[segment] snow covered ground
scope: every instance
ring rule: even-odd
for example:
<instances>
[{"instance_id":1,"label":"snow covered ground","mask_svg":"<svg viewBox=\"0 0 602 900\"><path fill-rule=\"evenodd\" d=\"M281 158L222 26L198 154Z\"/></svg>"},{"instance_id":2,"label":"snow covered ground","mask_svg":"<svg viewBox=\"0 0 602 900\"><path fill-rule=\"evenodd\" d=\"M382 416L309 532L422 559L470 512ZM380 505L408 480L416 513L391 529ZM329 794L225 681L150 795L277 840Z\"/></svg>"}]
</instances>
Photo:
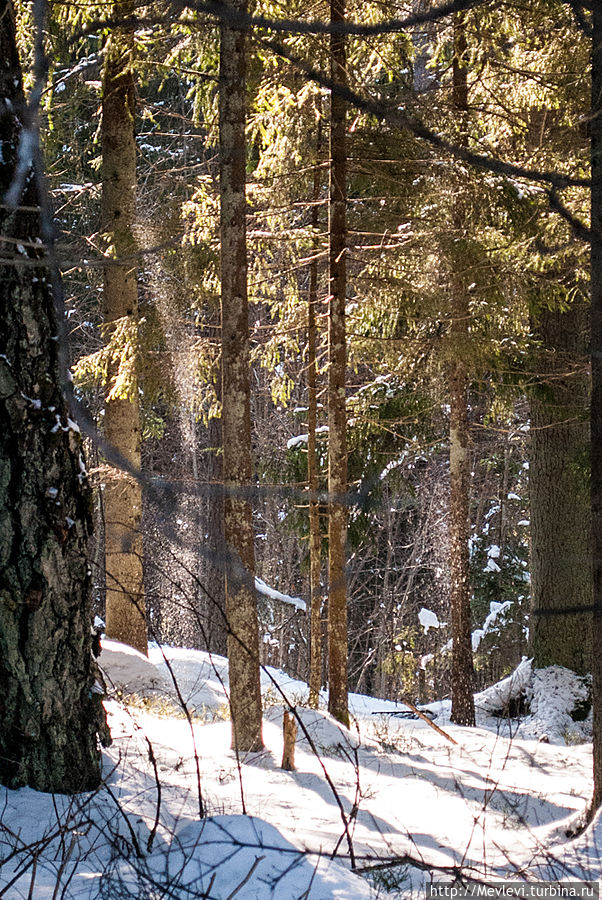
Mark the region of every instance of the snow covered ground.
<instances>
[{"instance_id":1,"label":"snow covered ground","mask_svg":"<svg viewBox=\"0 0 602 900\"><path fill-rule=\"evenodd\" d=\"M477 879L596 880L600 874L602 827L599 823L573 841L565 833L585 807L591 787L591 746L586 741L591 722L574 722L569 711L587 690L571 672L556 668L533 672L525 660L511 678L476 696L478 728L468 730L449 725L449 701L429 705L442 734L423 721L391 715L405 706L351 694L352 727L347 731L325 712L306 709L307 686L271 668L262 673L265 751L237 758L230 748L226 661L198 651L153 647L148 659L126 646L104 640L100 662L115 697L129 696L127 706L115 699L106 702L114 743L104 754L105 785L98 793L71 798L0 789L0 897L9 900L71 898L213 898L217 900L350 900L421 895L430 880L451 881L457 868ZM283 697L298 709L299 726L294 773L281 770ZM522 690L531 698L531 715L519 722L491 714ZM397 858L397 868L380 868L381 863Z\"/></svg>"}]
</instances>

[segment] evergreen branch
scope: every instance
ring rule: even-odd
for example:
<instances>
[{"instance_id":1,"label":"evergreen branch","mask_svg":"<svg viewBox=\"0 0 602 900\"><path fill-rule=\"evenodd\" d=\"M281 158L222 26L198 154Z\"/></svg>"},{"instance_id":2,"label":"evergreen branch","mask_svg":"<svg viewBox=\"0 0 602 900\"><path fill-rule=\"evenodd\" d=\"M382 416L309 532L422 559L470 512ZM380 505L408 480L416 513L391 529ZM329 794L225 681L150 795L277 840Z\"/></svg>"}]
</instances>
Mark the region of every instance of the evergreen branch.
<instances>
[{"instance_id":1,"label":"evergreen branch","mask_svg":"<svg viewBox=\"0 0 602 900\"><path fill-rule=\"evenodd\" d=\"M398 109L392 109L377 101L362 96L351 88L334 83L330 77L316 69L292 52L284 45L277 41L257 38L260 43L297 67L312 81L343 98L357 109L387 123L395 128L412 132L415 136L424 140L433 147L451 155L475 168L514 178L518 178L549 185L553 191L563 190L570 186L591 187L591 179L577 179L557 172L527 168L482 154L475 153L467 148L449 141L431 129L418 119Z\"/></svg>"},{"instance_id":2,"label":"evergreen branch","mask_svg":"<svg viewBox=\"0 0 602 900\"><path fill-rule=\"evenodd\" d=\"M419 13L414 13L401 19L392 19L385 22L366 25L352 22L327 22L316 20L303 21L299 19L276 19L265 16L256 16L236 9L220 0L172 0L171 7L177 15L189 10L211 16L235 30L249 30L257 28L290 35L329 35L336 34L348 36L368 37L398 33L418 26L436 22L460 12L465 12L489 2L489 0L452 0L434 9ZM167 23L169 17L130 16L118 18L114 17L93 20L75 34L74 40L90 33L108 28L135 28ZM186 21L187 25L199 24Z\"/></svg>"},{"instance_id":3,"label":"evergreen branch","mask_svg":"<svg viewBox=\"0 0 602 900\"><path fill-rule=\"evenodd\" d=\"M256 37L257 41L294 65L315 83L341 97L357 109L393 126L411 132L434 147L480 170L550 185L554 191L562 190L570 186L591 187L590 179L576 179L558 172L527 168L482 154L475 153L467 148L449 141L417 119L398 109L392 109L368 97L363 97L351 88L334 83L329 76L319 71L292 52L279 41ZM455 0L433 10L380 24L362 26L345 23L302 22L298 20L272 20L265 17L255 17L237 10L218 0L191 1L172 0L172 7L177 7L181 12L188 9L214 16L231 27L243 30L255 27L292 34L330 34L335 33L358 36L393 33L409 27L434 21L484 4L489 0ZM127 17L123 19L97 20L88 24L78 36L106 27L137 27L154 24L165 24L166 18L152 18ZM571 224L577 234L586 234L576 218ZM566 0L577 15L577 10L584 7L576 0ZM569 211L555 207L564 218Z\"/></svg>"},{"instance_id":4,"label":"evergreen branch","mask_svg":"<svg viewBox=\"0 0 602 900\"><path fill-rule=\"evenodd\" d=\"M591 2L582 3L577 0L564 0L571 9L571 10L579 27L586 36L591 38L593 34L592 24L587 20L585 12L586 10L591 12Z\"/></svg>"},{"instance_id":5,"label":"evergreen branch","mask_svg":"<svg viewBox=\"0 0 602 900\"><path fill-rule=\"evenodd\" d=\"M397 33L418 26L439 21L460 12L465 12L480 5L484 5L490 0L452 0L427 11L414 13L401 19L392 19L384 23L364 24L349 22L325 22L317 20L302 21L298 19L275 19L265 16L256 16L236 10L222 0L173 0L172 5L211 15L234 28L242 30L257 28L293 35L337 35L367 37Z\"/></svg>"},{"instance_id":6,"label":"evergreen branch","mask_svg":"<svg viewBox=\"0 0 602 900\"><path fill-rule=\"evenodd\" d=\"M551 209L558 213L570 226L575 236L580 239L587 242L600 241L600 235L591 231L593 230L571 213L558 196L555 189L546 191Z\"/></svg>"},{"instance_id":7,"label":"evergreen branch","mask_svg":"<svg viewBox=\"0 0 602 900\"><path fill-rule=\"evenodd\" d=\"M398 33L424 25L438 22L455 14L469 11L487 4L490 0L453 0L423 12L416 12L401 19L391 19L382 23L364 24L353 22L325 22L320 20L276 19L261 15L253 15L234 8L221 0L172 0L171 7L178 15L187 10L208 15L235 29L246 30L257 28L290 35L339 35L359 37L372 37ZM167 17L130 16L121 18L94 19L76 34L75 38L110 27L142 27L167 23ZM574 0L563 0L571 9L579 26L588 37L592 32L585 15L588 5ZM186 21L189 26L195 23Z\"/></svg>"}]
</instances>

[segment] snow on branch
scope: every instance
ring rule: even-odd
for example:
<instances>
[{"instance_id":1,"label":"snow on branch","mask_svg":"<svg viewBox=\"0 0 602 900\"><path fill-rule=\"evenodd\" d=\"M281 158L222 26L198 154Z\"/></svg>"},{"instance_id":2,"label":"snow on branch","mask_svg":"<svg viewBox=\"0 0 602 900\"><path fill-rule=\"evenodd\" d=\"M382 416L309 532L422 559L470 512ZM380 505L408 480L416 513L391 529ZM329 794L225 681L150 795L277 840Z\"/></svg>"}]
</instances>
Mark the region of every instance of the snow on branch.
<instances>
[{"instance_id":1,"label":"snow on branch","mask_svg":"<svg viewBox=\"0 0 602 900\"><path fill-rule=\"evenodd\" d=\"M297 609L306 612L306 603L300 598L290 596L268 586L263 580L256 576L255 579L255 587L258 592L267 597L295 607Z\"/></svg>"},{"instance_id":2,"label":"snow on branch","mask_svg":"<svg viewBox=\"0 0 602 900\"><path fill-rule=\"evenodd\" d=\"M442 628L448 624L444 622L440 622L436 614L430 610L423 607L419 610L418 618L420 623L424 629L424 634L428 633L429 628Z\"/></svg>"}]
</instances>

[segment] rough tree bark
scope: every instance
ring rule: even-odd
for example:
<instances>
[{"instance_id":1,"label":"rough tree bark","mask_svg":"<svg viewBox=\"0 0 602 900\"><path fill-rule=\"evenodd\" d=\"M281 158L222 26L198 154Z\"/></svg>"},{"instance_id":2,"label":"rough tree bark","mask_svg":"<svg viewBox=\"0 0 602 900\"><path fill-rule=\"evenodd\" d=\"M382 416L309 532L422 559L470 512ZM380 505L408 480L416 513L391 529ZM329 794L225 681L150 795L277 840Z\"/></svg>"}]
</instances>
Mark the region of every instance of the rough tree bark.
<instances>
[{"instance_id":1,"label":"rough tree bark","mask_svg":"<svg viewBox=\"0 0 602 900\"><path fill-rule=\"evenodd\" d=\"M314 255L310 267L310 276L308 296L308 320L307 335L308 347L307 370L308 404L308 485L311 496L309 503L309 548L310 570L310 639L309 695L309 706L318 709L322 672L322 629L321 552L320 511L317 497L318 487L318 475L316 449L317 407L317 335L316 308L318 300L318 253L317 236L314 240ZM312 231L317 235L319 220L319 207L321 126L318 120L311 218Z\"/></svg>"},{"instance_id":2,"label":"rough tree bark","mask_svg":"<svg viewBox=\"0 0 602 900\"><path fill-rule=\"evenodd\" d=\"M224 521L223 498L210 491L203 503L203 522L206 554L201 562L202 572L201 582L205 596L203 600L207 624L207 651L227 656L227 634L225 604L223 555L224 539ZM217 453L222 444L221 419L210 419L206 429L208 447L205 460L205 470L204 477L209 485L217 485L223 484L223 465L222 456Z\"/></svg>"},{"instance_id":3,"label":"rough tree bark","mask_svg":"<svg viewBox=\"0 0 602 900\"><path fill-rule=\"evenodd\" d=\"M134 126L135 108L135 85L133 67L134 33L130 30L116 28L109 39L105 53L102 105L102 183L101 226L108 245L108 254L114 262L104 268L103 306L108 339L113 337L118 347L108 367L105 395L104 435L134 469L139 469L141 460L141 433L136 360L138 304L137 271L135 259L136 243L133 231L136 219L136 151ZM104 493L106 590L106 635L129 644L142 652L147 653L146 619L144 606L141 521L142 497L140 485L122 471L113 470L107 480ZM133 13L132 0L113 3L113 14L119 19Z\"/></svg>"},{"instance_id":4,"label":"rough tree bark","mask_svg":"<svg viewBox=\"0 0 602 900\"><path fill-rule=\"evenodd\" d=\"M90 639L91 610L90 581L87 563L87 540L91 526L91 507L77 426L71 421L60 388L57 329L48 269L41 260L39 202L35 178L29 174L21 204L16 211L0 205L0 502L0 781L13 789L25 785L48 792L71 792L96 788L100 781L100 755L96 738L102 715L100 695L93 692L95 678ZM15 175L24 101L16 44L13 3L0 0L0 133L2 137L0 196L3 201Z\"/></svg>"},{"instance_id":5,"label":"rough tree bark","mask_svg":"<svg viewBox=\"0 0 602 900\"><path fill-rule=\"evenodd\" d=\"M591 613L561 612L567 608L592 607L591 516L587 452L589 441L589 424L587 417L589 394L589 378L585 366L588 336L587 309L583 300L575 297L567 311L543 309L536 315L535 332L542 342L544 349L537 360L540 382L530 394L531 440L529 483L531 514L531 611L529 649L536 666L561 665L583 674L591 672Z\"/></svg>"},{"instance_id":6,"label":"rough tree bark","mask_svg":"<svg viewBox=\"0 0 602 900\"><path fill-rule=\"evenodd\" d=\"M592 814L602 806L602 3L592 3L592 90L590 123L591 135L591 217L592 235L591 258L591 349L592 365L591 426L591 486L593 553L593 635L592 644L593 704L593 766L594 786L592 803L590 809Z\"/></svg>"},{"instance_id":7,"label":"rough tree bark","mask_svg":"<svg viewBox=\"0 0 602 900\"><path fill-rule=\"evenodd\" d=\"M470 472L467 359L469 338L469 309L465 275L461 260L454 258L451 282L451 315L450 338L452 345L448 376L450 399L450 491L449 526L451 577L451 616L453 647L451 681L452 706L451 722L472 727L475 723L471 629L469 558L470 516L469 512ZM463 14L456 13L454 21L453 104L460 121L460 142L466 143L466 119L468 108L468 91L466 57L467 48ZM454 230L456 234L456 254L462 245L465 232L465 213L461 187L458 186L453 217Z\"/></svg>"},{"instance_id":8,"label":"rough tree bark","mask_svg":"<svg viewBox=\"0 0 602 900\"><path fill-rule=\"evenodd\" d=\"M329 455L328 489L329 493L329 548L328 555L329 577L328 628L329 712L344 724L349 725L348 700L348 675L346 555L347 510L344 500L347 489L346 406L346 168L347 161L346 136L346 103L337 93L330 93L330 190L329 213L329 323L328 340L329 373L328 390ZM330 36L330 61L332 82L343 87L347 85L345 37L339 33ZM330 0L330 19L332 23L345 22L345 0Z\"/></svg>"},{"instance_id":9,"label":"rough tree bark","mask_svg":"<svg viewBox=\"0 0 602 900\"><path fill-rule=\"evenodd\" d=\"M262 713L259 668L259 646L256 595L254 585L255 562L252 511L248 495L252 481L249 336L248 321L246 234L246 144L245 135L246 113L246 39L244 30L222 24L220 28L220 68L219 79L221 279L222 337L222 406L223 473L226 493L224 505L224 531L227 551L226 570L226 613L228 621L228 648L233 747L241 752L262 749ZM230 8L246 13L246 0L232 0Z\"/></svg>"}]
</instances>

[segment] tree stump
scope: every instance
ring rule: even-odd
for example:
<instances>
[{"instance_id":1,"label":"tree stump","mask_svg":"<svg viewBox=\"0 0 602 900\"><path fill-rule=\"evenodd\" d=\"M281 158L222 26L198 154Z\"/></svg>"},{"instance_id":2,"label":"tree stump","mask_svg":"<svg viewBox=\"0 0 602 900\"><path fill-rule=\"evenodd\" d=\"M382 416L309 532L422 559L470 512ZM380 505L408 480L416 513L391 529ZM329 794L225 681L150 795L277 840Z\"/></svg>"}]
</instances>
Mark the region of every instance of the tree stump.
<instances>
[{"instance_id":1,"label":"tree stump","mask_svg":"<svg viewBox=\"0 0 602 900\"><path fill-rule=\"evenodd\" d=\"M290 714L286 709L283 715L283 732L284 744L283 746L282 769L289 771L295 771L294 757L295 751L295 744L297 733L297 723L293 715Z\"/></svg>"}]
</instances>

